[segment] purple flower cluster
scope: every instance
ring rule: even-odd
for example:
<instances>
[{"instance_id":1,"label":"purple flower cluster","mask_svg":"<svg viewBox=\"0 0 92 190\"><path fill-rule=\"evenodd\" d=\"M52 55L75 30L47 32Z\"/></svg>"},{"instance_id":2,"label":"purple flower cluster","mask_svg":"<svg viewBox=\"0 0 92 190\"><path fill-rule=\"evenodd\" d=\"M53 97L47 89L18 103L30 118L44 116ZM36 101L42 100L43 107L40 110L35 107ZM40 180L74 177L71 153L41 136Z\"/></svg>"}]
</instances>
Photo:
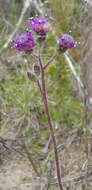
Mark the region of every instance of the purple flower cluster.
<instances>
[{"instance_id":1,"label":"purple flower cluster","mask_svg":"<svg viewBox=\"0 0 92 190\"><path fill-rule=\"evenodd\" d=\"M18 51L31 52L34 48L36 44L36 39L32 33L28 32L24 33L23 33L18 36L14 41L13 39L13 44L14 48L18 50ZM44 41L45 37L46 39L46 34L50 31L51 27L47 19L45 18L40 17L33 19L29 21L29 26L33 32L34 32L38 35L38 39ZM70 34L65 34L61 36L60 36L57 43L58 43L58 48L60 51L60 52L64 53L67 49L71 48L75 48L77 45L77 43Z\"/></svg>"},{"instance_id":2,"label":"purple flower cluster","mask_svg":"<svg viewBox=\"0 0 92 190\"><path fill-rule=\"evenodd\" d=\"M32 51L36 44L34 36L30 33L24 33L20 34L13 42L15 50L16 49L19 51L23 51L27 52Z\"/></svg>"},{"instance_id":3,"label":"purple flower cluster","mask_svg":"<svg viewBox=\"0 0 92 190\"><path fill-rule=\"evenodd\" d=\"M69 34L65 34L61 36L60 36L58 40L58 46L59 50L63 53L64 52L68 49L71 48L75 48L77 46L77 42L75 41L74 41L73 37Z\"/></svg>"},{"instance_id":4,"label":"purple flower cluster","mask_svg":"<svg viewBox=\"0 0 92 190\"><path fill-rule=\"evenodd\" d=\"M37 34L44 35L48 32L50 31L50 25L47 19L40 17L38 18L36 18L29 22L29 26L31 27L32 31L36 32Z\"/></svg>"}]
</instances>

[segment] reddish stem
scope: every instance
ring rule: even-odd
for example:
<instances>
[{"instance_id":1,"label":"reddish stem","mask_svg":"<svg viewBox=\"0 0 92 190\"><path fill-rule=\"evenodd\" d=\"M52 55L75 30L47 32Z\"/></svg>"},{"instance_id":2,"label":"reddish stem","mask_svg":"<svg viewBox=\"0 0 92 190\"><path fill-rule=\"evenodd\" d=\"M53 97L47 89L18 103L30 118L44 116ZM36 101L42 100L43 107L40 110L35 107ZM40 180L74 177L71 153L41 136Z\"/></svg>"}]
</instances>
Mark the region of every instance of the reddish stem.
<instances>
[{"instance_id":1,"label":"reddish stem","mask_svg":"<svg viewBox=\"0 0 92 190\"><path fill-rule=\"evenodd\" d=\"M62 184L60 171L59 162L57 147L56 140L54 134L54 132L52 124L50 115L48 105L47 95L46 91L45 82L44 67L43 68L42 62L39 54L39 61L41 69L41 83L42 87L41 85L41 90L40 90L43 97L43 99L45 111L47 118L48 122L48 126L50 131L53 143L54 148L55 158L56 165L57 175L59 187L60 190L63 190L63 186Z\"/></svg>"},{"instance_id":2,"label":"reddish stem","mask_svg":"<svg viewBox=\"0 0 92 190\"><path fill-rule=\"evenodd\" d=\"M44 70L49 66L54 59L56 59L57 55L56 53L54 56L50 58L50 60L46 63L48 64L45 64L43 68L44 68Z\"/></svg>"}]
</instances>

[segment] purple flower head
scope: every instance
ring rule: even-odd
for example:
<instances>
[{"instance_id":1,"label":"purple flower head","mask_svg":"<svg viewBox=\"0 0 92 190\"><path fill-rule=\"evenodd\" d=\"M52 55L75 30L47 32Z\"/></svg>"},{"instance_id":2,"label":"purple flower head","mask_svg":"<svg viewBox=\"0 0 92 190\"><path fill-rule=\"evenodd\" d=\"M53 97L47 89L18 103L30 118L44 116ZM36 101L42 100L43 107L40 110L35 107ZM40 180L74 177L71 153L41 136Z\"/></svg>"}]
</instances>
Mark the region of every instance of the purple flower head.
<instances>
[{"instance_id":1,"label":"purple flower head","mask_svg":"<svg viewBox=\"0 0 92 190\"><path fill-rule=\"evenodd\" d=\"M40 18L36 18L30 21L29 22L29 26L31 27L32 31L33 31L41 35L45 35L46 33L50 31L50 25L47 19L46 18L38 17Z\"/></svg>"},{"instance_id":2,"label":"purple flower head","mask_svg":"<svg viewBox=\"0 0 92 190\"><path fill-rule=\"evenodd\" d=\"M65 34L61 36L60 36L58 40L58 44L59 50L63 53L69 48L75 48L77 46L77 42L75 41L74 41L73 37L69 34Z\"/></svg>"},{"instance_id":3,"label":"purple flower head","mask_svg":"<svg viewBox=\"0 0 92 190\"><path fill-rule=\"evenodd\" d=\"M23 33L21 34L14 40L13 41L14 48L18 50L19 51L23 51L28 52L32 51L34 47L36 44L36 42L34 36L30 33Z\"/></svg>"}]
</instances>

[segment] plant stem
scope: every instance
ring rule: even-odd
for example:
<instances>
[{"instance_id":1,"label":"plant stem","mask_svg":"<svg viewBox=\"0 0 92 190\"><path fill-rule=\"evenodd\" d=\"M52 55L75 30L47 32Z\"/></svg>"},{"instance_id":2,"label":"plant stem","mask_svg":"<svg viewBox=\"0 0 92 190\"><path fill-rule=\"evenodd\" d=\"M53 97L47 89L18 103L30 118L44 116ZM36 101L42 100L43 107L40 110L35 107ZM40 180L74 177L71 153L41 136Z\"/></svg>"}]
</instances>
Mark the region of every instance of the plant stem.
<instances>
[{"instance_id":1,"label":"plant stem","mask_svg":"<svg viewBox=\"0 0 92 190\"><path fill-rule=\"evenodd\" d=\"M25 151L30 162L34 171L36 174L36 175L40 177L40 174L32 158L31 152L30 154L29 152L26 145L25 141L23 139L23 147Z\"/></svg>"},{"instance_id":2,"label":"plant stem","mask_svg":"<svg viewBox=\"0 0 92 190\"><path fill-rule=\"evenodd\" d=\"M54 148L55 158L56 165L57 175L59 187L60 190L63 190L63 186L62 184L60 171L59 162L58 154L56 140L54 135L54 131L53 129L50 115L48 105L47 95L46 90L45 81L44 68L42 64L42 62L39 54L39 61L41 69L41 86L42 84L41 89L42 89L41 92L42 92L41 94L43 97L43 99L45 111L47 118L48 122L48 126L50 131L53 143Z\"/></svg>"},{"instance_id":3,"label":"plant stem","mask_svg":"<svg viewBox=\"0 0 92 190\"><path fill-rule=\"evenodd\" d=\"M44 65L44 70L49 66L54 59L56 59L57 55L56 53L52 58L51 56L51 59L46 63L48 64Z\"/></svg>"}]
</instances>

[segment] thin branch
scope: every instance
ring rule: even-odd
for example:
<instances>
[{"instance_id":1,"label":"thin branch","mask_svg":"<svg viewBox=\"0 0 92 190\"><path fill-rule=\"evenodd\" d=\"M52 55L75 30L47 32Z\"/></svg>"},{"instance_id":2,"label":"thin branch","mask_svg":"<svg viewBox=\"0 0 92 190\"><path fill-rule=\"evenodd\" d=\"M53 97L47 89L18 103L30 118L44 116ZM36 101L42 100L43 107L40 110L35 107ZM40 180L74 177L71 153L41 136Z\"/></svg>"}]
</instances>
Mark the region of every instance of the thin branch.
<instances>
[{"instance_id":1,"label":"thin branch","mask_svg":"<svg viewBox=\"0 0 92 190\"><path fill-rule=\"evenodd\" d=\"M7 20L6 19L3 15L3 20L7 26L11 27L13 30L14 26Z\"/></svg>"},{"instance_id":2,"label":"thin branch","mask_svg":"<svg viewBox=\"0 0 92 190\"><path fill-rule=\"evenodd\" d=\"M42 95L42 90L41 85L39 80L37 80L37 83L41 93Z\"/></svg>"},{"instance_id":3,"label":"thin branch","mask_svg":"<svg viewBox=\"0 0 92 190\"><path fill-rule=\"evenodd\" d=\"M39 171L38 171L36 166L32 158L31 152L30 154L29 152L26 145L24 139L23 141L23 147L25 151L30 162L33 168L33 169L37 175L38 176L40 177L40 175Z\"/></svg>"},{"instance_id":4,"label":"thin branch","mask_svg":"<svg viewBox=\"0 0 92 190\"><path fill-rule=\"evenodd\" d=\"M12 147L6 143L6 139L4 139L0 137L0 142L3 146L5 148L9 150L9 151L13 151L14 153L14 151L18 153L22 156L24 156L24 154L20 151L13 147Z\"/></svg>"},{"instance_id":5,"label":"thin branch","mask_svg":"<svg viewBox=\"0 0 92 190\"><path fill-rule=\"evenodd\" d=\"M44 16L45 11L43 10L43 6L41 5L43 5L41 1L38 2L37 0L34 0L34 4L36 8L36 9L40 15Z\"/></svg>"},{"instance_id":6,"label":"thin branch","mask_svg":"<svg viewBox=\"0 0 92 190\"><path fill-rule=\"evenodd\" d=\"M56 60L57 54L54 55L54 56L50 58L50 59L44 67L44 71L54 60L55 58Z\"/></svg>"}]
</instances>

